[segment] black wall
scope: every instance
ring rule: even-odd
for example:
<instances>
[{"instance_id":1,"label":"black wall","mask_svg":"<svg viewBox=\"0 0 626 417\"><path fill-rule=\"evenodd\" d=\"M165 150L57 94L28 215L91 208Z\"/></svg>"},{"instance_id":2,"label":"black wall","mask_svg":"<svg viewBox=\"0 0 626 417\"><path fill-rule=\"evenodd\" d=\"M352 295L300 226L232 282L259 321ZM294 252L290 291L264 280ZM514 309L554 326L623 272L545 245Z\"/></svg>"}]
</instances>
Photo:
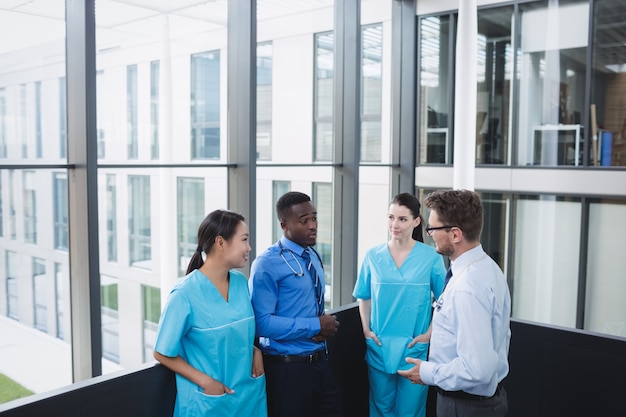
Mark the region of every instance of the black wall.
<instances>
[{"instance_id":1,"label":"black wall","mask_svg":"<svg viewBox=\"0 0 626 417\"><path fill-rule=\"evenodd\" d=\"M509 417L595 417L626 416L626 339L595 335L584 332L518 321L511 322L510 374L503 382L509 398ZM38 394L0 406L0 416L5 417L65 416L70 417L167 417L172 415L175 396L175 376L163 366L149 364L137 370L99 377L48 393ZM345 417L366 417L368 413L368 390L367 369L364 360L365 347L356 303L334 311L341 323L340 331L330 343L331 361L343 399ZM434 417L435 396L431 388L426 416Z\"/></svg>"}]
</instances>

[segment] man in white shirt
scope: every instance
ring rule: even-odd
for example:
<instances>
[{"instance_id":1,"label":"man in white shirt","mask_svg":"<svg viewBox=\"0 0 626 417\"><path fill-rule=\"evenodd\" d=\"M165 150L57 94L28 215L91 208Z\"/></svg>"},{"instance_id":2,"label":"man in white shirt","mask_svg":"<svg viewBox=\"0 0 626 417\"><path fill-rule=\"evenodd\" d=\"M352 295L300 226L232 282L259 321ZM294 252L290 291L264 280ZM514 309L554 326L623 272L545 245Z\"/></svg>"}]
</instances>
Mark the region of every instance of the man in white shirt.
<instances>
[{"instance_id":1,"label":"man in white shirt","mask_svg":"<svg viewBox=\"0 0 626 417\"><path fill-rule=\"evenodd\" d=\"M429 223L425 229L428 235L433 238L437 252L450 258L452 274L442 294L434 304L429 357L427 362L407 357L407 362L414 363L413 369L397 372L414 383L437 386L437 417L465 416L506 416L508 408L506 392L500 383L509 372L508 355L510 336L510 315L511 303L508 285L501 269L485 252L479 242L483 221L483 209L479 196L474 192L466 190L440 191L428 195L424 203L430 210Z\"/></svg>"}]
</instances>

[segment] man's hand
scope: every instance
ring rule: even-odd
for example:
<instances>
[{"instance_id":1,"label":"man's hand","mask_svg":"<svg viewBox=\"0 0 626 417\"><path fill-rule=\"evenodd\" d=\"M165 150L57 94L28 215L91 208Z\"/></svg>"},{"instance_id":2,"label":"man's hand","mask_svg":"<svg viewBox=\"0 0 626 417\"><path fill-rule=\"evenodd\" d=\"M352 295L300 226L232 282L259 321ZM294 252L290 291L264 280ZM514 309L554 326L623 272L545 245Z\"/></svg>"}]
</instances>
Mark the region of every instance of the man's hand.
<instances>
[{"instance_id":1,"label":"man's hand","mask_svg":"<svg viewBox=\"0 0 626 417\"><path fill-rule=\"evenodd\" d=\"M416 365L408 370L399 370L397 373L411 381L414 384L418 384L425 385L420 376L419 370L422 362L422 360L408 357L405 359L407 363L412 363Z\"/></svg>"},{"instance_id":2,"label":"man's hand","mask_svg":"<svg viewBox=\"0 0 626 417\"><path fill-rule=\"evenodd\" d=\"M333 315L323 314L325 315L319 316L320 324L320 334L314 337L314 340L319 341L323 340L323 338L334 336L337 332L340 325L339 321L335 318L337 317ZM316 340L317 337L319 339L320 336L324 337L320 340Z\"/></svg>"}]
</instances>

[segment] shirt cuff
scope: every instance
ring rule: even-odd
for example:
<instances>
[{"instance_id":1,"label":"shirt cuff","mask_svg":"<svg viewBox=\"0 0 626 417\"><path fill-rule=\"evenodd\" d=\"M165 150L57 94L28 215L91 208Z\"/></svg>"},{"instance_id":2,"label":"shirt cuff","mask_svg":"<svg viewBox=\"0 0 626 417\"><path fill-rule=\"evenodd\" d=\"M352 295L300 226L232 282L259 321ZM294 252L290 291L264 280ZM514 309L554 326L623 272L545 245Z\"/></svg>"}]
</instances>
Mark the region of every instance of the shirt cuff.
<instances>
[{"instance_id":1,"label":"shirt cuff","mask_svg":"<svg viewBox=\"0 0 626 417\"><path fill-rule=\"evenodd\" d=\"M420 377L426 385L436 385L434 382L434 375L433 375L435 371L436 365L432 363L427 361L423 361L420 366Z\"/></svg>"}]
</instances>

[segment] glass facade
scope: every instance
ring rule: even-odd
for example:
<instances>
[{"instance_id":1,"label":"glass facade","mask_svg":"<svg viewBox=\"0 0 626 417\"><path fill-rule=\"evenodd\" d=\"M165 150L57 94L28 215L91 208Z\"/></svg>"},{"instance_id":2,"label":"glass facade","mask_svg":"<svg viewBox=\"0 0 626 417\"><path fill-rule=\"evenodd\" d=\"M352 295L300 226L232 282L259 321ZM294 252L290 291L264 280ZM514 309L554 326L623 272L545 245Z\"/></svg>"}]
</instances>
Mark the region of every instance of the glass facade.
<instances>
[{"instance_id":1,"label":"glass facade","mask_svg":"<svg viewBox=\"0 0 626 417\"><path fill-rule=\"evenodd\" d=\"M19 373L27 362L0 371L38 393L81 379L72 372L72 348L92 334L75 323L81 316L97 326L94 351L104 373L149 362L159 314L171 287L183 273L196 245L198 225L209 212L222 207L242 212L251 226L253 257L283 234L275 216L275 200L289 189L310 194L319 212L318 248L327 269L328 309L352 302L351 291L364 251L387 240L386 217L390 200L397 192L414 191L422 198L431 190L453 187L454 141L476 140L476 188L486 208L482 245L504 270L513 294L513 316L517 318L626 337L626 312L619 298L626 288L624 246L615 230L626 230L626 175L623 144L626 53L618 43L626 38L621 17L626 11L626 0L478 2L476 132L454 132L454 76L465 64L456 62L457 12L438 0L395 2L376 0L337 4L332 0L304 2L256 0L256 32L247 40L250 53L240 51L243 19L228 13L229 5L249 6L246 0L159 3L98 0L93 25L96 37L85 46L95 57L95 70L87 64L87 88L66 63L77 51L65 51L67 26L75 27L77 14L64 11L95 2L47 0L0 7L0 34L0 41L0 117L0 326L13 339L12 328L37 337L29 357L44 357L45 345L64 347L46 386ZM100 291L96 308L91 310L76 286ZM412 38L417 62L395 63ZM250 135L242 135L231 120L247 115ZM398 10L414 5L413 28ZM85 185L80 171L92 167L95 179ZM96 229L78 227L74 221L87 217ZM97 272L79 273L82 264L96 265ZM414 156L405 170L398 169L406 155ZM74 253L83 246L91 248L87 256ZM413 184L400 186L400 178L410 177ZM360 21L355 31L345 22ZM252 90L249 100L239 93ZM86 123L86 134L76 131Z\"/></svg>"}]
</instances>

